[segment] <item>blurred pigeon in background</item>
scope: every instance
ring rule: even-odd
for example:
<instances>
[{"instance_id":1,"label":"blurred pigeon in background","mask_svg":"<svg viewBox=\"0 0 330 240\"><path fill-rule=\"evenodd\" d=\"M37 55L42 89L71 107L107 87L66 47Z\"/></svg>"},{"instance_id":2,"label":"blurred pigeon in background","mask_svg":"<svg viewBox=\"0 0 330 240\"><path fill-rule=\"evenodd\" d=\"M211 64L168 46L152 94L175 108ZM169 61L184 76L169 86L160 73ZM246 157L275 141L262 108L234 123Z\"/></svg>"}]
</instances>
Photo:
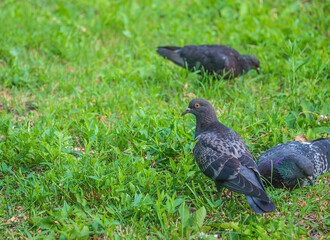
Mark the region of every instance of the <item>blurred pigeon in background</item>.
<instances>
[{"instance_id":1,"label":"blurred pigeon in background","mask_svg":"<svg viewBox=\"0 0 330 240\"><path fill-rule=\"evenodd\" d=\"M191 46L178 47L166 46L162 47L158 47L157 53L173 62L178 65L185 68L186 67L191 71L201 70L203 72L202 67L205 72L212 74L214 73L224 77L226 79L232 77L236 77L242 74L247 72L251 69L255 69L259 74L259 68L260 64L259 60L255 57L251 55L241 55L234 49L230 47L222 45L189 45Z\"/></svg>"}]
</instances>

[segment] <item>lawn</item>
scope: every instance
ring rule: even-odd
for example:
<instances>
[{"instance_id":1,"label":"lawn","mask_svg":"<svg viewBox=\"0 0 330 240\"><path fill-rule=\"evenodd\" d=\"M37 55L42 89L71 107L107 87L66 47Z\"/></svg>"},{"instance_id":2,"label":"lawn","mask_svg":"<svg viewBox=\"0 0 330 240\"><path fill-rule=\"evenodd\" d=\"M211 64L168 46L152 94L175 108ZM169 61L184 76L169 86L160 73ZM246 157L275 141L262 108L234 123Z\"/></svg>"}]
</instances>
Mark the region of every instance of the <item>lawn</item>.
<instances>
[{"instance_id":1,"label":"lawn","mask_svg":"<svg viewBox=\"0 0 330 240\"><path fill-rule=\"evenodd\" d=\"M195 117L180 115L194 97L209 99L215 108L220 121L240 134L251 152L256 158L264 151L278 144L292 140L303 133L309 140L330 135L329 24L330 1L317 0L296 1L292 0L161 1L79 0L74 1L2 0L0 4L0 227L0 239L217 239L330 239L330 173L326 174L312 187L291 191L269 187L267 191L278 208L274 213L255 215L242 195L227 192L217 193L214 183L201 173L193 156ZM224 44L235 48L242 54L255 55L261 62L260 76L255 71L231 80L216 80L183 69L157 55L156 46L169 45L179 46L191 44Z\"/></svg>"}]
</instances>

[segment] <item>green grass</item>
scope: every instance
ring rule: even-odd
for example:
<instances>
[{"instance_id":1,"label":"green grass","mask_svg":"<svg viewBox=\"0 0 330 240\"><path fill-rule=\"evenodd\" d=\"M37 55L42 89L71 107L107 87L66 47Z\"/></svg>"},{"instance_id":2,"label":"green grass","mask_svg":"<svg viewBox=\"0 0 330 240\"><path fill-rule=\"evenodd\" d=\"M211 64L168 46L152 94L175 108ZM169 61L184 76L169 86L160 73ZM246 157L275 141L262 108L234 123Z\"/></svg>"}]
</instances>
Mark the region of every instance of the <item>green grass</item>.
<instances>
[{"instance_id":1,"label":"green grass","mask_svg":"<svg viewBox=\"0 0 330 240\"><path fill-rule=\"evenodd\" d=\"M259 0L235 1L107 1L103 0L51 1L30 0L22 1L5 0L0 2L0 99L1 103L0 136L0 239L41 239L45 238L76 239L198 239L215 239L214 235L227 239L287 239L330 238L329 173L323 176L319 184L294 191L267 189L277 208L276 212L263 215L254 215L243 196L235 193L226 197L219 195L212 181L204 177L198 168L192 155L195 120L192 116L182 118L181 113L195 96L207 99L213 104L222 123L240 133L254 157L277 144L290 141L297 135L304 134L310 139L325 137L330 133L329 32L329 1ZM253 54L261 60L261 75L253 71L234 80L216 81L188 72L161 58L155 52L157 45L185 45L190 44L225 44L233 47L243 54Z\"/></svg>"}]
</instances>

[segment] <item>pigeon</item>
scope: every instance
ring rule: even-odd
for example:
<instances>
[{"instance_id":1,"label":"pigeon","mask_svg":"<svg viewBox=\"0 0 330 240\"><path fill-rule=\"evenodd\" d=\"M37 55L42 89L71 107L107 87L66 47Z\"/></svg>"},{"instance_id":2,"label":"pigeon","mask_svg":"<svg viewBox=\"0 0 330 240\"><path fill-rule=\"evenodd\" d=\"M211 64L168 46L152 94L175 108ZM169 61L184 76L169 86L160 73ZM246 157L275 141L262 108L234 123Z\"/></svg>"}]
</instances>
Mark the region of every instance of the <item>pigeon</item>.
<instances>
[{"instance_id":1,"label":"pigeon","mask_svg":"<svg viewBox=\"0 0 330 240\"><path fill-rule=\"evenodd\" d=\"M300 186L302 188L307 185L308 181L312 186L317 177L327 172L330 165L330 138L321 138L315 140L304 142L293 141L278 145L266 151L262 154L260 156L257 163L260 174L270 183L277 188L287 188L292 190Z\"/></svg>"},{"instance_id":2,"label":"pigeon","mask_svg":"<svg viewBox=\"0 0 330 240\"><path fill-rule=\"evenodd\" d=\"M255 69L259 73L259 68L260 64L259 60L255 57L251 55L241 55L234 49L230 47L222 45L188 45L190 46L178 47L168 46L158 47L157 53L173 62L178 65L185 68L187 67L190 71L202 70L203 67L205 72L213 74L214 73L227 79L231 77L236 77L242 74L247 72L251 69Z\"/></svg>"},{"instance_id":3,"label":"pigeon","mask_svg":"<svg viewBox=\"0 0 330 240\"><path fill-rule=\"evenodd\" d=\"M218 191L225 187L232 191L245 195L249 205L256 213L265 213L274 211L276 207L269 197L264 187L258 171L257 166L252 156L240 135L234 131L219 122L214 109L210 103L204 99L198 98L190 101L188 108L181 114L193 113L196 117L195 140L198 140L193 150L193 154L200 169L204 174L215 182Z\"/></svg>"}]
</instances>

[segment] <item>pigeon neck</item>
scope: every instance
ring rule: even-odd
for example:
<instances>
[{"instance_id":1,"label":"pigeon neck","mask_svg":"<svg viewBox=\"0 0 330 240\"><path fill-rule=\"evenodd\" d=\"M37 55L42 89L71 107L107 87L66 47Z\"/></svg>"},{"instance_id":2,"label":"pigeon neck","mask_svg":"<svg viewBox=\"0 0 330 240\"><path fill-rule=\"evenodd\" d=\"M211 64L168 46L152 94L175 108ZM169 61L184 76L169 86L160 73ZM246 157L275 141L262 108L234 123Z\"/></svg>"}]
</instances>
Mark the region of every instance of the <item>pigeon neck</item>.
<instances>
[{"instance_id":1,"label":"pigeon neck","mask_svg":"<svg viewBox=\"0 0 330 240\"><path fill-rule=\"evenodd\" d=\"M203 114L196 116L196 127L195 134L196 136L201 132L205 130L209 125L215 122L218 122L218 120L214 111L208 114Z\"/></svg>"},{"instance_id":2,"label":"pigeon neck","mask_svg":"<svg viewBox=\"0 0 330 240\"><path fill-rule=\"evenodd\" d=\"M249 59L249 55L241 55L241 65L242 69L246 72L247 72L253 67L249 64L248 57Z\"/></svg>"}]
</instances>

